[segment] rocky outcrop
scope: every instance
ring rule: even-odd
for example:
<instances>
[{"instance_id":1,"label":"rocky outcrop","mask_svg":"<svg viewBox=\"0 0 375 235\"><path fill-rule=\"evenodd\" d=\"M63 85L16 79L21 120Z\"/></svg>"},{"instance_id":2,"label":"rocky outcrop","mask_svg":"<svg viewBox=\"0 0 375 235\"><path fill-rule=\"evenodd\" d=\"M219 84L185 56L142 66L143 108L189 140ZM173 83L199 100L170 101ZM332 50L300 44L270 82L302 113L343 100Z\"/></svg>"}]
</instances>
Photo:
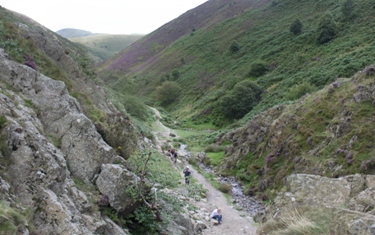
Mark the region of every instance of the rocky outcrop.
<instances>
[{"instance_id":1,"label":"rocky outcrop","mask_svg":"<svg viewBox=\"0 0 375 235\"><path fill-rule=\"evenodd\" d=\"M4 52L0 49L0 115L1 119L0 138L0 172L1 176L0 199L6 201L10 206L24 209L29 208L33 213L29 228L26 223L19 229L37 234L129 234L126 230L120 228L107 218L102 218L95 205L91 204L90 200L100 195L99 191L87 191L77 186L74 181L77 180L88 187L94 188L95 178L104 178L105 171L101 177L102 165L111 166L119 157L113 149L101 138L91 120L84 115L77 100L70 96L63 82L53 80L28 67L11 61ZM123 182L112 182L112 187L122 189ZM130 173L126 173L132 178L136 177ZM114 195L110 200L115 201Z\"/></svg>"},{"instance_id":2,"label":"rocky outcrop","mask_svg":"<svg viewBox=\"0 0 375 235\"><path fill-rule=\"evenodd\" d=\"M64 38L56 34L25 16L20 16L28 22L32 24L32 27L20 22L14 25L20 29L20 36L31 43L42 52L55 64L64 71L65 75L53 77L51 78L65 81L68 88L64 86L65 91L61 95L66 94L68 90L73 93L80 104L80 112L91 118L92 122L97 128L104 141L115 149L123 157L128 158L133 151L138 147L140 139L136 133L135 128L129 118L122 115L109 100L106 93L102 87L98 85L100 81L96 76L92 68L93 66L87 58L82 49L75 44Z\"/></svg>"},{"instance_id":3,"label":"rocky outcrop","mask_svg":"<svg viewBox=\"0 0 375 235\"><path fill-rule=\"evenodd\" d=\"M292 174L286 179L284 192L280 192L273 202L272 206L268 208L268 219L273 219L285 216L284 213L292 208L306 208L324 208L323 210L332 214L329 223L329 228L330 234L350 235L359 234L372 234L375 230L375 216L374 212L375 200L374 202L375 189L373 183L374 175L362 175L358 174L337 178L331 178L314 175L300 174Z\"/></svg>"},{"instance_id":4,"label":"rocky outcrop","mask_svg":"<svg viewBox=\"0 0 375 235\"><path fill-rule=\"evenodd\" d=\"M135 205L138 205L127 190L131 189L136 190L135 185L136 187L137 180L139 181L135 175L120 165L108 164L103 164L101 167L101 172L97 180L96 179L96 184L99 190L103 195L107 195L109 198L109 203L117 212L122 213L127 210L134 209Z\"/></svg>"}]
</instances>

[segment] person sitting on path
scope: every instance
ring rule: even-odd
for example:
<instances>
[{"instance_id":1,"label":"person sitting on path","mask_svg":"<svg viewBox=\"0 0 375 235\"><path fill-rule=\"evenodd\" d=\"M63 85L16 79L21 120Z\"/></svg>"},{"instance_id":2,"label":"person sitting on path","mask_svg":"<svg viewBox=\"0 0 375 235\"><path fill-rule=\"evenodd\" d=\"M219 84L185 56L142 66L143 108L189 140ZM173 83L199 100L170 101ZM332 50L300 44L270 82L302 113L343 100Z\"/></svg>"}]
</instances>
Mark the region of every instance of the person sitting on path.
<instances>
[{"instance_id":1,"label":"person sitting on path","mask_svg":"<svg viewBox=\"0 0 375 235\"><path fill-rule=\"evenodd\" d=\"M222 221L221 208L219 208L215 209L211 214L210 217L213 219L217 220L220 225Z\"/></svg>"},{"instance_id":2,"label":"person sitting on path","mask_svg":"<svg viewBox=\"0 0 375 235\"><path fill-rule=\"evenodd\" d=\"M186 166L184 170L183 171L183 172L185 176L185 183L189 185L189 181L188 177L190 176L191 172L189 168L189 166Z\"/></svg>"}]
</instances>

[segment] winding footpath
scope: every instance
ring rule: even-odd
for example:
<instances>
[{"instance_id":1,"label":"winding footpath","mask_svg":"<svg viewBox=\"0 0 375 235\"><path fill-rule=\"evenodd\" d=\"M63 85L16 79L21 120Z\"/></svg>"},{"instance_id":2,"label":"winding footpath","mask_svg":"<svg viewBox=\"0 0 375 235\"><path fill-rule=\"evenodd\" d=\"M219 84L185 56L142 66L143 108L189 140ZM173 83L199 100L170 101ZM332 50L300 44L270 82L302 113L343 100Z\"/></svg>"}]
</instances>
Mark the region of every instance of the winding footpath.
<instances>
[{"instance_id":1,"label":"winding footpath","mask_svg":"<svg viewBox=\"0 0 375 235\"><path fill-rule=\"evenodd\" d=\"M255 235L257 228L252 219L246 212L236 210L232 205L229 205L227 200L224 196L223 193L214 188L203 176L193 168L191 166L190 168L192 172L192 177L196 179L207 191L206 195L208 200L203 200L195 202L195 206L204 210L210 212L219 206L222 209L223 221L221 224L211 223L213 222L208 222L208 228L203 230L202 233L204 235L238 235L242 234ZM158 150L162 152L161 147L170 136L171 130L163 125L159 120L161 118L159 113L157 109L152 108L154 111L157 118L156 124L159 126L161 131L154 131ZM177 170L180 170L179 167L175 166ZM183 162L184 166L188 163Z\"/></svg>"}]
</instances>

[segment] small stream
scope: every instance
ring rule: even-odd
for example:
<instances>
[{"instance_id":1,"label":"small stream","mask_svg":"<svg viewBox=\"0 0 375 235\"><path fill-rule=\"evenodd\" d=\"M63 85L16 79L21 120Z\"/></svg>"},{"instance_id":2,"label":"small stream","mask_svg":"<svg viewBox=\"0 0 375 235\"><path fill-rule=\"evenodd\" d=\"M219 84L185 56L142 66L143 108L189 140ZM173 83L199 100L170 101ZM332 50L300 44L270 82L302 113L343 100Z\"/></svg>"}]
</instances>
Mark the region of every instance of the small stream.
<instances>
[{"instance_id":1,"label":"small stream","mask_svg":"<svg viewBox=\"0 0 375 235\"><path fill-rule=\"evenodd\" d=\"M232 186L232 190L230 194L232 199L231 202L237 206L239 208L249 213L251 217L253 217L260 212L265 212L265 208L263 204L258 200L253 197L247 195L243 193L243 188L238 182L234 176L225 177L220 175L218 175L219 178L221 183L227 183L231 185ZM216 174L214 170L211 167L205 166L202 162L199 167L204 171L209 173Z\"/></svg>"},{"instance_id":2,"label":"small stream","mask_svg":"<svg viewBox=\"0 0 375 235\"><path fill-rule=\"evenodd\" d=\"M220 182L224 183L228 183L232 186L231 197L232 198L231 202L237 206L238 208L242 208L245 211L250 214L251 217L254 217L257 213L261 212L265 213L265 208L263 204L258 200L253 197L244 194L243 189L238 182L234 176L226 177L219 175ZM205 172L216 174L214 170L210 167L207 166L202 163L200 163L199 167ZM181 144L180 147L179 151L183 152L186 156L190 157L190 153L187 149L187 145Z\"/></svg>"}]
</instances>

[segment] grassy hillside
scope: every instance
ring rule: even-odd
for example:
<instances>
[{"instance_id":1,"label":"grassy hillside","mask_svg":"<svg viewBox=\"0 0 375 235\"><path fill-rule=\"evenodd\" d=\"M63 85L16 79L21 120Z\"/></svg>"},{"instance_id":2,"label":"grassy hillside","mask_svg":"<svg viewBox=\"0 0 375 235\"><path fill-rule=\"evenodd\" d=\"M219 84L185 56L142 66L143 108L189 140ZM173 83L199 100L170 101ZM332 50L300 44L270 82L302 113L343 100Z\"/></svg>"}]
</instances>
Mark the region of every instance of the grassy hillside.
<instances>
[{"instance_id":1,"label":"grassy hillside","mask_svg":"<svg viewBox=\"0 0 375 235\"><path fill-rule=\"evenodd\" d=\"M224 143L231 143L227 148L224 160L221 164L221 170L227 174L236 175L247 187L249 194L257 194L261 195L265 192L268 197L274 197L276 193L275 189L280 189L286 176L292 173L307 173L332 177L338 177L355 173L373 174L375 146L372 141L375 131L373 127L375 98L373 94L374 88L374 77L375 73L374 66L370 66L350 78L341 78L317 92L306 96L296 103L278 106L267 110L257 115L243 127L228 133L215 141L217 144Z\"/></svg>"},{"instance_id":2,"label":"grassy hillside","mask_svg":"<svg viewBox=\"0 0 375 235\"><path fill-rule=\"evenodd\" d=\"M120 35L98 34L94 34L88 36L69 38L70 41L74 42L79 43L88 49L89 53L91 53L96 62L100 62L108 59L112 57L117 53L121 51L136 41L143 37L143 35Z\"/></svg>"},{"instance_id":3,"label":"grassy hillside","mask_svg":"<svg viewBox=\"0 0 375 235\"><path fill-rule=\"evenodd\" d=\"M349 77L366 66L374 62L375 45L373 41L375 34L375 20L374 1L357 0L349 15L342 10L343 1L302 1L298 0L272 1L221 1L209 1L201 6L186 13L180 17L187 20L189 15L197 13L204 7L208 17L200 27L185 33L170 44L161 42L168 41L169 34L161 35L157 32L168 29L172 23L166 25L142 39L143 44L134 44L108 64L105 73L111 73L107 78L108 85L121 92L130 92L135 95L146 99L152 103L156 99L156 104L161 104L175 115L189 123L197 124L208 122L220 127L232 122L233 118L225 114L226 103L222 97L232 98L234 85L245 80L252 81L262 89L261 101L250 106L244 120L249 120L253 115L279 104L297 99L307 93L316 91L340 77ZM336 32L330 41L322 44L318 42L319 25L327 11L333 16ZM175 82L179 91L174 100L164 101L157 92L162 91L166 81ZM299 34L290 33L290 25L299 18L303 26ZM227 18L215 21L218 12L232 12L236 12ZM152 40L157 33L161 37L156 41ZM240 11L236 6L241 6Z\"/></svg>"}]
</instances>

